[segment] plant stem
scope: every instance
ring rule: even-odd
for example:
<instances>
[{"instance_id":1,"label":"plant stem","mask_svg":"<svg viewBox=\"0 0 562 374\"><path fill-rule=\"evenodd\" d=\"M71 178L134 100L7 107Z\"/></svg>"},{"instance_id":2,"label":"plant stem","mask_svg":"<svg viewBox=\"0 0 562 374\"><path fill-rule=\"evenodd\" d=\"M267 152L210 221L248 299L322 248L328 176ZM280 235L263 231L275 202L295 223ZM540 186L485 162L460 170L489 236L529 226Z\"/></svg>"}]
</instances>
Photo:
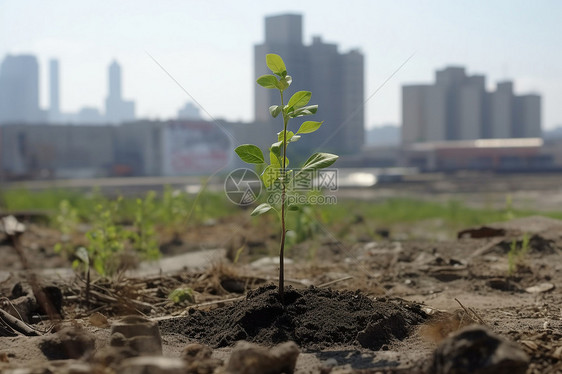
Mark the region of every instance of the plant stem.
<instances>
[{"instance_id":1,"label":"plant stem","mask_svg":"<svg viewBox=\"0 0 562 374\"><path fill-rule=\"evenodd\" d=\"M287 141L286 137L287 133L288 118L284 110L282 110L283 114L284 127L283 132L282 177L281 213L281 223L282 229L279 256L279 295L281 303L284 305L284 251L286 231L285 222L286 176L286 159ZM281 106L284 108L283 91L280 91L281 97Z\"/></svg>"}]
</instances>

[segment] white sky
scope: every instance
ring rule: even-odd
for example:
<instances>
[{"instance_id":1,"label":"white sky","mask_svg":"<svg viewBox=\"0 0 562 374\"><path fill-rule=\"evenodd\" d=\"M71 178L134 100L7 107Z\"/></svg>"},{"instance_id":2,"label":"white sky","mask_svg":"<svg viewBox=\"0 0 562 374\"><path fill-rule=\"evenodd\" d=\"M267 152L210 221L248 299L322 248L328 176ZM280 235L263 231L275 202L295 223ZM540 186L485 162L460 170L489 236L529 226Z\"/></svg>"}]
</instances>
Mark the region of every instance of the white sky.
<instances>
[{"instance_id":1,"label":"white sky","mask_svg":"<svg viewBox=\"0 0 562 374\"><path fill-rule=\"evenodd\" d=\"M340 52L359 47L365 55L366 97L373 93L411 54L416 54L366 105L366 123L368 127L385 123L399 123L401 119L401 84L432 82L435 70L450 65L464 65L469 74L486 74L489 88L493 88L498 80L513 79L517 93L538 92L543 96L543 128L562 125L562 34L559 29L562 16L562 1L554 0L521 1L517 0L472 1L354 0L347 1L315 0L284 1L150 0L0 0L0 60L7 54L32 53L39 58L41 73L41 105L48 105L48 59L59 58L61 68L61 104L63 111L76 111L86 105L102 109L107 92L107 66L115 58L123 67L123 90L125 98L136 100L138 117L171 118L190 99L145 53L150 52L215 118L249 121L253 119L253 45L264 40L264 16L289 12L304 13L304 42L310 43L313 35L321 35L325 41L339 44Z\"/></svg>"}]
</instances>

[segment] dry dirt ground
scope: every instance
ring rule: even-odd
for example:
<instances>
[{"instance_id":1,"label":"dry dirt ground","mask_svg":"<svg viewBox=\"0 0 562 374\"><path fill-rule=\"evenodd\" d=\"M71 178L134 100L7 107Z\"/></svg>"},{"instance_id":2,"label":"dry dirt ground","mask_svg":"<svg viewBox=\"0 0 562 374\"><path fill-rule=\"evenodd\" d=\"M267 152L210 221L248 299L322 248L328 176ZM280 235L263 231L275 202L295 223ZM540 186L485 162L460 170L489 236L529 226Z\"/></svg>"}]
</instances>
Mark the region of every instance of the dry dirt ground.
<instances>
[{"instance_id":1,"label":"dry dirt ground","mask_svg":"<svg viewBox=\"0 0 562 374\"><path fill-rule=\"evenodd\" d=\"M272 283L276 278L277 266L273 258L233 265L227 260L229 251L199 251L191 261L182 256L169 258L165 265L156 263L140 276L130 273L112 281L96 280L90 290L89 303L85 303L85 282L68 271L46 273L45 268L68 265L49 250L57 239L56 233L32 225L22 237L23 246L42 286L54 285L62 295L62 323L55 327L30 301L29 272L22 271L19 259L6 238L0 238L0 307L10 312L15 304L30 319L40 336L0 334L0 372L12 373L91 372L119 372L117 358L100 360L101 352L119 345L110 335L110 328L125 315L137 314L159 323L163 356L170 358L185 356L184 348L190 343L204 343L212 348L212 357L228 362L235 340L242 339L270 346L285 340L297 341L300 351L295 373L426 373L433 351L449 333L469 324L481 324L519 345L531 359L526 373L560 373L562 353L562 222L540 217L530 217L480 229L468 230L452 241L401 241L381 240L345 245L334 240L323 241L314 262L296 259L287 261L285 307L280 303ZM70 340L78 346L84 345L94 350L77 360L52 360L69 357L52 353L43 341L62 326L84 329L90 338ZM180 286L192 288L194 300L174 304L166 298L169 293ZM511 247L527 250L526 254L510 259L508 253ZM214 230L228 230L228 223L219 223ZM213 229L201 228L199 235L211 235ZM34 368L30 371L10 371L22 368Z\"/></svg>"}]
</instances>

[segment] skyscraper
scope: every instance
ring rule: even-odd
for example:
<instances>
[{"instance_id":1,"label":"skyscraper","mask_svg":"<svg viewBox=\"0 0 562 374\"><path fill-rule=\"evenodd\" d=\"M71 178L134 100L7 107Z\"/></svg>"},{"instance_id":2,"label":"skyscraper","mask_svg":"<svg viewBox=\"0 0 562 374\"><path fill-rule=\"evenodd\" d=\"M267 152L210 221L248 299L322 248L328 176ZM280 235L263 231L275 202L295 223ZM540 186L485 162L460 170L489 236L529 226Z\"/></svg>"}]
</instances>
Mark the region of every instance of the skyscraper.
<instances>
[{"instance_id":1,"label":"skyscraper","mask_svg":"<svg viewBox=\"0 0 562 374\"><path fill-rule=\"evenodd\" d=\"M296 13L265 17L265 42L254 47L255 78L270 73L265 63L266 53L276 53L282 57L293 80L291 87L285 93L287 100L295 91L303 90L312 91L311 104L319 104L318 114L302 120L325 120L324 124L314 136L305 136L292 147L298 151L309 153L317 148L342 153L358 153L364 142L364 65L363 56L357 49L346 53L340 53L336 44L326 43L318 36L314 37L311 45L303 45L302 34L302 16ZM274 90L267 90L255 84L255 120L261 122L277 121L280 119L272 119L268 110L269 106L279 104L279 94Z\"/></svg>"},{"instance_id":2,"label":"skyscraper","mask_svg":"<svg viewBox=\"0 0 562 374\"><path fill-rule=\"evenodd\" d=\"M406 85L402 87L402 140L404 144L448 140L472 140L486 138L541 137L540 95L514 95L512 82L499 82L495 91L487 92L485 86L485 77L481 75L467 76L463 67L449 67L436 72L436 84L414 85Z\"/></svg>"},{"instance_id":3,"label":"skyscraper","mask_svg":"<svg viewBox=\"0 0 562 374\"><path fill-rule=\"evenodd\" d=\"M40 122L43 118L41 110L39 108L39 74L38 63L36 57L31 55L7 55L4 60L0 68L0 123L33 123Z\"/></svg>"},{"instance_id":4,"label":"skyscraper","mask_svg":"<svg viewBox=\"0 0 562 374\"><path fill-rule=\"evenodd\" d=\"M58 122L61 116L60 113L60 102L59 79L59 62L55 59L51 59L49 63L49 103L49 122L54 123Z\"/></svg>"},{"instance_id":5,"label":"skyscraper","mask_svg":"<svg viewBox=\"0 0 562 374\"><path fill-rule=\"evenodd\" d=\"M121 80L121 66L114 60L109 67L108 72L109 82L109 92L106 101L106 118L109 123L121 123L127 121L131 121L135 119L135 103L132 101L126 101L122 99Z\"/></svg>"}]
</instances>

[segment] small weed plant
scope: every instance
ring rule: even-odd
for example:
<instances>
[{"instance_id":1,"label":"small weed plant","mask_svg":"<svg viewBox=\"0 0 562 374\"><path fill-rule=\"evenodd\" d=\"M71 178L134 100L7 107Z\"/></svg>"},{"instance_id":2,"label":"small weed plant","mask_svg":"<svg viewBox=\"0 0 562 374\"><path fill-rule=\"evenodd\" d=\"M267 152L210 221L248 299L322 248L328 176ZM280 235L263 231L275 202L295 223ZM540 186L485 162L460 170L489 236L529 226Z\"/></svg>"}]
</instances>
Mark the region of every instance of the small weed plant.
<instances>
[{"instance_id":1,"label":"small weed plant","mask_svg":"<svg viewBox=\"0 0 562 374\"><path fill-rule=\"evenodd\" d=\"M190 214L190 209L187 197L184 193L178 190L174 190L171 186L165 186L162 196L161 205L159 212L159 219L167 231L175 237L178 237L187 224Z\"/></svg>"},{"instance_id":2,"label":"small weed plant","mask_svg":"<svg viewBox=\"0 0 562 374\"><path fill-rule=\"evenodd\" d=\"M121 199L117 200L106 205L99 203L96 207L97 214L91 223L93 228L86 233L86 238L88 243L86 247L88 253L89 263L96 271L99 274L103 276L115 274L119 267L118 256L124 251L126 242L128 241L130 235L122 226L115 223L114 218L117 213Z\"/></svg>"},{"instance_id":3,"label":"small weed plant","mask_svg":"<svg viewBox=\"0 0 562 374\"><path fill-rule=\"evenodd\" d=\"M71 236L76 232L79 221L77 210L73 208L69 201L65 199L60 202L58 211L54 218L54 226L61 232L61 242L57 243L54 248L54 252L58 254L62 254L67 257L72 256L74 251L71 240Z\"/></svg>"},{"instance_id":4,"label":"small weed plant","mask_svg":"<svg viewBox=\"0 0 562 374\"><path fill-rule=\"evenodd\" d=\"M73 255L84 265L84 271L92 267L100 276L111 276L123 269L125 264L121 261L126 250L133 250L141 259L154 260L160 257L159 246L155 229L158 212L155 203L155 193L151 190L144 199L137 199L134 211L134 218L132 227L123 225L118 218L118 213L121 208L122 198L113 201L103 200L96 204L95 213L90 219L91 228L86 234L86 246L77 249ZM77 261L72 266L77 267Z\"/></svg>"},{"instance_id":5,"label":"small weed plant","mask_svg":"<svg viewBox=\"0 0 562 374\"><path fill-rule=\"evenodd\" d=\"M524 259L530 248L530 241L529 234L525 233L520 243L515 239L513 239L510 245L510 249L508 253L508 275L512 275L516 272L517 266L523 263Z\"/></svg>"},{"instance_id":6,"label":"small weed plant","mask_svg":"<svg viewBox=\"0 0 562 374\"><path fill-rule=\"evenodd\" d=\"M135 213L134 230L131 235L134 250L141 255L143 259L153 260L158 259L160 255L159 246L155 229L158 211L154 201L156 194L154 191L149 191L144 199L137 199L136 203L137 205Z\"/></svg>"},{"instance_id":7,"label":"small weed plant","mask_svg":"<svg viewBox=\"0 0 562 374\"><path fill-rule=\"evenodd\" d=\"M283 128L277 135L276 141L269 147L269 162L267 162L262 151L258 146L251 144L241 145L234 150L244 162L255 165L260 173L260 177L266 188L276 190L281 195L277 204L263 203L257 206L251 214L255 216L271 211L277 212L281 222L281 234L279 256L279 295L282 303L284 299L284 254L286 235L286 210L300 210L299 204L287 205L287 196L291 185L290 181L303 175L330 166L337 160L338 156L330 153L313 153L299 169L288 170L289 160L287 156L287 148L289 144L298 141L302 135L312 133L319 129L323 122L313 121L304 121L296 132L290 131L288 124L291 119L315 114L318 109L318 105L308 105L311 98L311 91L299 91L294 93L287 102L284 94L292 82L292 78L287 72L284 62L280 56L275 54L266 54L266 64L273 74L263 75L257 79L257 83L264 88L278 90L280 95L280 105L273 105L268 109L272 117L277 118L280 114L283 122Z\"/></svg>"}]
</instances>

